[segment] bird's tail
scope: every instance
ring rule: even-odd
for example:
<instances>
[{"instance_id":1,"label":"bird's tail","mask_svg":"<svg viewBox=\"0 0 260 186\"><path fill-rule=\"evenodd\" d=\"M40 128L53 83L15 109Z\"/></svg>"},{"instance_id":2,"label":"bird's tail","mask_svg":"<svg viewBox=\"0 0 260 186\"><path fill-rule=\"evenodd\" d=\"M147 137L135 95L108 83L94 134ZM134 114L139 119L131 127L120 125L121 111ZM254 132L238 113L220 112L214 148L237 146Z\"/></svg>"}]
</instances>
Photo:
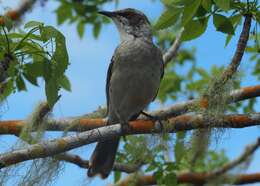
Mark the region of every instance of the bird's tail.
<instances>
[{"instance_id":1,"label":"bird's tail","mask_svg":"<svg viewBox=\"0 0 260 186\"><path fill-rule=\"evenodd\" d=\"M117 137L112 139L100 142L98 142L92 155L90 160L88 172L87 173L88 177L92 177L98 174L100 174L101 178L105 179L110 173L113 167L114 162L117 150L119 143L120 137Z\"/></svg>"}]
</instances>

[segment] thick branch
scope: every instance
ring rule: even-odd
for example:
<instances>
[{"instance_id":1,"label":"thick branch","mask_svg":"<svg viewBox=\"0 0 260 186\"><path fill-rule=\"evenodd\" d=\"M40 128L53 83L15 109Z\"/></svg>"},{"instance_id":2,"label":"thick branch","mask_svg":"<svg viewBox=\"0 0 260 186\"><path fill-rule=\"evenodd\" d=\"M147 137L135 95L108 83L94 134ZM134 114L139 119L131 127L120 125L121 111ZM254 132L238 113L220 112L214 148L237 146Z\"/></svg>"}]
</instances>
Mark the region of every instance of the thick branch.
<instances>
[{"instance_id":1,"label":"thick branch","mask_svg":"<svg viewBox=\"0 0 260 186\"><path fill-rule=\"evenodd\" d=\"M67 119L53 120L49 120L46 127L46 130L51 131L62 131L66 130L75 131L84 131L103 126L107 123L105 119L93 119L83 118L81 119ZM156 116L161 119L168 119L182 114L188 111L192 107L197 104L198 104L204 107L207 105L207 100L195 100L197 99L175 104L170 107L166 109L156 111L151 113L152 115ZM260 85L254 86L242 88L231 92L229 99L230 104L231 103L260 96ZM21 132L22 127L26 125L23 120L12 120L10 121L0 121L0 134L12 134L17 135ZM140 119L145 119L144 117Z\"/></svg>"},{"instance_id":2,"label":"thick branch","mask_svg":"<svg viewBox=\"0 0 260 186\"><path fill-rule=\"evenodd\" d=\"M256 173L254 174L245 174L231 175L227 175L223 177L222 183L238 185L248 184L253 183L260 182L260 173ZM208 175L204 173L184 173L177 175L177 181L179 184L184 183L188 183L198 185L202 185L206 183L208 178ZM118 186L127 186L130 184L128 183L133 183L132 179L136 180L133 182L136 183L132 186L137 186L156 185L156 181L155 177L152 175L147 175L145 176L135 176L134 178L130 176L116 184Z\"/></svg>"},{"instance_id":3,"label":"thick branch","mask_svg":"<svg viewBox=\"0 0 260 186\"><path fill-rule=\"evenodd\" d=\"M0 168L2 168L18 163L38 158L42 158L59 154L88 144L109 139L113 137L122 136L129 134L161 133L161 130L159 126L156 122L147 120L139 120L131 122L130 121L131 129L122 133L121 126L120 124L113 125L102 127L74 135L69 136L53 140L47 140L37 144L29 146L19 150L16 150L0 155ZM210 122L208 121L200 115L183 115L173 118L169 119L169 122L165 126L164 132L169 132L185 131L194 129L205 128L240 128L258 125L260 124L260 112L255 114L245 115L228 115L221 118L217 118L215 123L212 123L212 118ZM88 127L90 126L86 119L85 121Z\"/></svg>"}]
</instances>

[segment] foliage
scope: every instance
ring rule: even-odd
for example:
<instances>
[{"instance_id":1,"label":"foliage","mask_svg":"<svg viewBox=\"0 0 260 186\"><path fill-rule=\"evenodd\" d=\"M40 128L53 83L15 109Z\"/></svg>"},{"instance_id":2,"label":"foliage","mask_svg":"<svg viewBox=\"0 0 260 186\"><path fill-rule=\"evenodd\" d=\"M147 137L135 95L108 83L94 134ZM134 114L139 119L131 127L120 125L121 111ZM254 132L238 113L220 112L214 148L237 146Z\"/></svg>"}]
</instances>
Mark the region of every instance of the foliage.
<instances>
[{"instance_id":1,"label":"foliage","mask_svg":"<svg viewBox=\"0 0 260 186\"><path fill-rule=\"evenodd\" d=\"M3 26L2 25L0 38L1 42L0 47L0 58L2 59L1 63L5 63L7 67L6 70L7 74L1 78L0 86L3 91L1 95L1 100L5 99L12 93L16 91L26 91L26 81L34 86L38 86L37 78L43 78L45 82L45 90L49 106L52 107L59 98L58 92L61 87L70 91L70 84L68 79L64 74L69 64L68 60L68 56L66 48L65 38L58 30L51 26L45 26L43 23L32 21L24 25L25 31L16 32L11 29L11 25ZM5 71L0 73L4 75Z\"/></svg>"},{"instance_id":2,"label":"foliage","mask_svg":"<svg viewBox=\"0 0 260 186\"><path fill-rule=\"evenodd\" d=\"M77 30L78 34L82 39L83 35L84 37L85 25L88 24L92 25L93 31L93 35L96 39L97 38L100 32L102 24L110 22L109 21L106 17L102 16L98 16L98 12L101 8L102 5L106 3L113 1L111 0L96 0L98 1L93 0L89 1L90 0L59 0L60 4L58 8L56 10L57 20L58 24L62 24L65 22L73 23L77 24Z\"/></svg>"},{"instance_id":3,"label":"foliage","mask_svg":"<svg viewBox=\"0 0 260 186\"><path fill-rule=\"evenodd\" d=\"M17 32L11 29L11 23L2 28L0 38L0 57L2 65L6 61L10 64L7 71L7 75L0 74L0 89L4 89L1 95L1 101L14 92L26 90L26 82L38 86L38 78L43 78L45 82L45 89L48 102L51 108L59 98L58 92L60 88L71 90L68 78L64 74L69 64L64 36L56 29L38 22L29 22L24 27L25 31ZM154 174L159 185L172 186L177 185L176 175L180 172L191 170L195 172L207 172L219 168L229 161L224 150L217 152L209 148L212 133L218 133L209 129L206 134L199 130L192 133L188 132L179 132L175 135L169 134L127 136L117 155L117 162L128 164L145 165L137 172L141 174ZM203 35L211 22L217 31L225 34L226 40L226 47L238 30L245 14L251 15L256 26L252 35L250 45L246 50L250 54L252 67L250 73L256 78L260 79L259 34L257 29L260 19L259 5L257 0L246 1L232 0L161 0L165 8L163 12L154 25L154 32L156 44L165 52L176 38L176 34L183 27L184 31L181 37L182 42L198 38ZM189 47L184 43L179 50L177 56L167 65L157 99L162 103L203 97L207 95L211 98L209 107L206 111L197 107L189 109L193 113L201 114L210 118L220 118L225 113L242 112L246 113L253 112L257 99L251 99L247 102L227 105L227 97L232 89L240 88L241 80L245 73L237 73L225 86L209 95L212 88L212 82L216 81L226 66L212 64L209 70L197 64L196 48ZM97 12L107 3L112 4L113 0L58 0L60 6L55 10L58 24L75 24L79 37L83 38L86 25L91 25L93 29L93 36L97 38L103 24L107 24L108 20L103 16L98 16ZM36 118L32 117L30 121L31 125L24 129L20 138L34 143L43 138L43 128L39 127ZM59 169L59 163L52 159L48 159L49 165L42 168L40 174L36 173L30 177L33 172L28 172L29 177L24 177L25 182L33 183L33 179L38 179L41 174L50 173L50 179L54 174L47 169ZM122 172L114 171L114 182L118 182L122 177ZM90 117L103 116L104 111L100 109ZM192 162L196 154L196 149L203 151L194 163ZM35 136L27 136L35 126L38 130ZM35 165L43 166L45 161L38 161ZM205 144L197 143L199 139ZM200 134L204 135L203 141ZM6 171L3 175L9 175ZM219 122L213 120L210 122Z\"/></svg>"},{"instance_id":4,"label":"foliage","mask_svg":"<svg viewBox=\"0 0 260 186\"><path fill-rule=\"evenodd\" d=\"M174 25L178 25L184 28L184 33L181 38L185 41L194 39L202 35L206 30L208 22L212 16L213 18L213 22L216 30L221 32L227 34L227 44L231 38L234 34L238 24L244 14L252 14L255 20L259 20L259 13L257 5L257 1L248 2L244 2L233 0L193 0L186 0L182 1L178 0L162 0L166 8L164 12L158 20L154 27L157 29L164 29ZM174 12L172 14L169 12Z\"/></svg>"}]
</instances>

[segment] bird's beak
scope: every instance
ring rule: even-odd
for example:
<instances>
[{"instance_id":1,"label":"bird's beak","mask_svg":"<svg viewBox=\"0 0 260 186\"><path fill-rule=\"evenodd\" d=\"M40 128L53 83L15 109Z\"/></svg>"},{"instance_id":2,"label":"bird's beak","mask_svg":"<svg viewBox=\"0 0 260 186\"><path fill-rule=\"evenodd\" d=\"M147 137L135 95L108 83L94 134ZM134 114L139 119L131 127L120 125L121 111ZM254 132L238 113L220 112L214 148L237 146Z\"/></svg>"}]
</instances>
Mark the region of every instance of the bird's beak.
<instances>
[{"instance_id":1,"label":"bird's beak","mask_svg":"<svg viewBox=\"0 0 260 186\"><path fill-rule=\"evenodd\" d=\"M98 13L105 16L110 17L110 18L115 16L117 14L115 12L105 11L99 11Z\"/></svg>"}]
</instances>

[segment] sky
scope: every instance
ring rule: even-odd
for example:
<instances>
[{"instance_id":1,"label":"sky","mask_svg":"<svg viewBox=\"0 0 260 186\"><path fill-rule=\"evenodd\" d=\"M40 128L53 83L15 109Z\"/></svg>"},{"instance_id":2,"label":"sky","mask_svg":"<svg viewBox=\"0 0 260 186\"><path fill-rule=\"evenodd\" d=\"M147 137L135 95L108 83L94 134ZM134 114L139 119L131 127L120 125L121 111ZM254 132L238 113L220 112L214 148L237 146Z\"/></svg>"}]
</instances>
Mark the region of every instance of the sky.
<instances>
[{"instance_id":1,"label":"sky","mask_svg":"<svg viewBox=\"0 0 260 186\"><path fill-rule=\"evenodd\" d=\"M49 1L43 8L37 4L33 10L25 15L24 22L31 20L41 21L48 25L52 25L58 28L65 36L71 65L69 67L66 73L70 80L72 85L72 92L61 91L61 98L54 108L54 118L61 118L75 116L79 116L93 111L100 106L105 105L105 86L106 72L113 52L119 42L119 36L114 25L111 24L103 26L101 33L98 39L93 38L91 28L86 25L86 33L82 39L78 38L75 25L65 24L61 26L57 25L56 19L54 11L58 4L56 1ZM234 37L228 47L224 48L225 41L225 37L221 32L216 32L211 22L206 32L202 37L192 41L184 43L184 46L190 48L194 46L197 51L196 56L200 66L208 69L214 64L223 64L227 65L231 59L235 49L238 33ZM15 119L23 119L29 116L36 104L45 99L43 86L39 87L35 87L29 86L27 92L22 92L11 95L3 105L0 112L2 120ZM259 128L253 127L245 129L228 130L224 132L220 140L212 145L212 148L218 150L223 148L226 149L227 154L230 159L234 158L241 153L247 144L254 142L259 132ZM99 178L91 180L86 180L86 170L81 169L73 165L67 164L63 173L58 179L54 186L87 185L104 185L111 182L111 177L107 180L101 182ZM151 20L157 19L163 10L162 4L157 0L153 2L149 0L121 0L117 9L132 7L143 11L148 17ZM83 157L88 159L92 150L94 145L89 146L77 149L73 152L79 153ZM258 150L253 163L247 172L260 172L260 168L256 166L260 164L260 154ZM0 6L2 13L5 6L16 7L18 0L9 1L7 0L2 0ZM242 85L246 86L259 84L256 80L251 77L242 78ZM5 145L4 149L8 149L8 144L15 140L13 137L1 137L0 145ZM248 56L245 56L242 63L240 70L247 72L250 67L248 60ZM115 4L107 4L103 10L115 10Z\"/></svg>"}]
</instances>

